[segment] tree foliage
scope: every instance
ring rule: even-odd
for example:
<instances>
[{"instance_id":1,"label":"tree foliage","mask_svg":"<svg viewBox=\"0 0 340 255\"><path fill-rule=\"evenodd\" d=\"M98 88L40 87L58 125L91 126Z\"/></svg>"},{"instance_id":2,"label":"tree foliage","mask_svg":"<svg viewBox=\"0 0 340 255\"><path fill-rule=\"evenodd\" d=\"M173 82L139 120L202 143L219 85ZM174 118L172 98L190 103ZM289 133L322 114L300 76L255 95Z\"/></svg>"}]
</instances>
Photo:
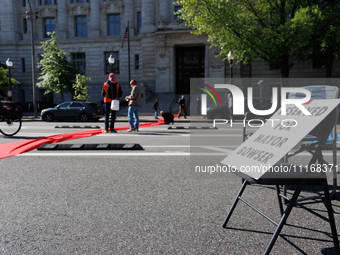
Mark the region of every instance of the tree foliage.
<instances>
[{"instance_id":1,"label":"tree foliage","mask_svg":"<svg viewBox=\"0 0 340 255\"><path fill-rule=\"evenodd\" d=\"M65 92L74 95L73 83L76 79L76 75L80 72L74 68L74 66L66 58L70 55L60 48L57 42L55 32L48 34L52 37L50 39L40 43L43 45L38 48L43 49L44 52L41 54L42 58L38 64L38 67L42 70L38 79L41 80L37 85L38 87L47 88L46 94L52 92L59 94Z\"/></svg>"},{"instance_id":2,"label":"tree foliage","mask_svg":"<svg viewBox=\"0 0 340 255\"><path fill-rule=\"evenodd\" d=\"M89 85L86 85L85 82L87 81L91 81L91 78L86 77L86 76L81 74L77 74L76 77L76 81L73 85L74 93L73 99L78 101L82 101L89 100L90 98L89 94L88 96L89 89Z\"/></svg>"},{"instance_id":3,"label":"tree foliage","mask_svg":"<svg viewBox=\"0 0 340 255\"><path fill-rule=\"evenodd\" d=\"M324 1L317 0L312 2L319 6L321 14L319 19L316 25L314 35L312 39L312 56L322 53L321 57L323 57L326 69L326 76L331 78L332 74L332 68L334 59L340 59L340 43L339 45L340 37L340 0L336 0Z\"/></svg>"},{"instance_id":4,"label":"tree foliage","mask_svg":"<svg viewBox=\"0 0 340 255\"><path fill-rule=\"evenodd\" d=\"M184 7L179 12L187 25L193 27L194 33L199 34L206 33L211 44L221 49L221 54L227 55L230 50L233 50L235 56L240 62L247 63L256 60L262 61L268 65L274 65L280 68L281 72L281 77L289 77L289 72L295 61L297 56L304 47L308 46L315 30L315 24L320 19L321 13L319 6L304 0L180 0L176 2Z\"/></svg>"},{"instance_id":5,"label":"tree foliage","mask_svg":"<svg viewBox=\"0 0 340 255\"><path fill-rule=\"evenodd\" d=\"M6 92L9 90L9 78L7 74L8 70L2 67L0 67L0 89ZM18 81L11 77L11 82L12 86L14 85L21 84Z\"/></svg>"}]
</instances>

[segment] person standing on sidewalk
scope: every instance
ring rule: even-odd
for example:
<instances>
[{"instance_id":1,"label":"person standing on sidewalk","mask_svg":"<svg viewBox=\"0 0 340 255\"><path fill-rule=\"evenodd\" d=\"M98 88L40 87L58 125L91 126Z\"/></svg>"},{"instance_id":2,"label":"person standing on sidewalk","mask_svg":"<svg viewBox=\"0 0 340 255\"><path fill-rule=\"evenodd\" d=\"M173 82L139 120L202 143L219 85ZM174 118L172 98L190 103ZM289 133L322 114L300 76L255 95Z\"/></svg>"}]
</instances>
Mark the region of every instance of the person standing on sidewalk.
<instances>
[{"instance_id":1,"label":"person standing on sidewalk","mask_svg":"<svg viewBox=\"0 0 340 255\"><path fill-rule=\"evenodd\" d=\"M139 107L141 107L141 102L142 92L140 88L138 87L137 82L136 80L131 80L130 84L132 88L131 94L129 96L125 97L125 100L129 100L128 117L130 128L128 132L136 131L137 133L139 130L139 114L138 116Z\"/></svg>"},{"instance_id":2,"label":"person standing on sidewalk","mask_svg":"<svg viewBox=\"0 0 340 255\"><path fill-rule=\"evenodd\" d=\"M159 103L159 99L156 99L154 104L153 107L155 114L155 119L158 119L158 115Z\"/></svg>"},{"instance_id":3,"label":"person standing on sidewalk","mask_svg":"<svg viewBox=\"0 0 340 255\"><path fill-rule=\"evenodd\" d=\"M120 85L120 84L115 81L115 76L114 72L109 74L109 79L104 83L102 91L102 96L104 97L105 111L105 132L108 133L109 131L109 125L110 127L110 131L111 133L115 133L118 131L114 130L114 125L116 117L116 111L111 110L111 103L113 99L117 99L121 97L122 95L122 91ZM111 113L111 119L109 122L110 115ZM110 121L110 126L109 124Z\"/></svg>"},{"instance_id":4,"label":"person standing on sidewalk","mask_svg":"<svg viewBox=\"0 0 340 255\"><path fill-rule=\"evenodd\" d=\"M230 121L233 121L233 98L231 93L228 93L228 104L230 115Z\"/></svg>"},{"instance_id":5,"label":"person standing on sidewalk","mask_svg":"<svg viewBox=\"0 0 340 255\"><path fill-rule=\"evenodd\" d=\"M179 99L178 104L179 102L179 107L178 118L180 118L182 110L184 114L184 118L186 118L186 112L185 99L183 94L182 97Z\"/></svg>"}]
</instances>

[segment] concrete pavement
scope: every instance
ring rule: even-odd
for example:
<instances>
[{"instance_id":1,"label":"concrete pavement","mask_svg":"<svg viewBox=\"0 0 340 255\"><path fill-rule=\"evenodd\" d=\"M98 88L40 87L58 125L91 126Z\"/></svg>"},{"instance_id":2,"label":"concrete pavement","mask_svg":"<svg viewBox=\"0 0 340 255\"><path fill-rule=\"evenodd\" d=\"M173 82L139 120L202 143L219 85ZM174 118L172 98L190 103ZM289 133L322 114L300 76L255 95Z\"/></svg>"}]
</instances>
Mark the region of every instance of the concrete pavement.
<instances>
[{"instance_id":1,"label":"concrete pavement","mask_svg":"<svg viewBox=\"0 0 340 255\"><path fill-rule=\"evenodd\" d=\"M185 118L181 116L180 118L176 117L174 121L177 123L189 123L190 121L199 122L212 122L212 120L206 119L202 116L187 116L186 120ZM140 115L139 118L140 118L140 122L157 122L158 120L159 119L155 119L153 115ZM38 117L32 116L34 115L28 115L30 116L25 115L23 116L22 121L42 121L39 113ZM127 116L120 116L116 117L116 122L128 122L128 120ZM99 119L99 122L104 122L104 117ZM163 117L159 117L160 120Z\"/></svg>"}]
</instances>

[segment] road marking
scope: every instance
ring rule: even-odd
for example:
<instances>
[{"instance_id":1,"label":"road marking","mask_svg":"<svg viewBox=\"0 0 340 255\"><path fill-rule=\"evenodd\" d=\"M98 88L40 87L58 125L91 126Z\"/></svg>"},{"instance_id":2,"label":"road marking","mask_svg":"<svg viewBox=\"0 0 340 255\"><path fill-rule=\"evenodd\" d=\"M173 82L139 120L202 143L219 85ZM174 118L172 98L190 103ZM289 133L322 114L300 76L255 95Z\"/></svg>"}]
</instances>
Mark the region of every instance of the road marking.
<instances>
[{"instance_id":1,"label":"road marking","mask_svg":"<svg viewBox=\"0 0 340 255\"><path fill-rule=\"evenodd\" d=\"M233 151L234 150L225 149L221 148L218 146L219 147L213 146L200 146L200 148L211 150L222 152L224 152L229 153Z\"/></svg>"},{"instance_id":2,"label":"road marking","mask_svg":"<svg viewBox=\"0 0 340 255\"><path fill-rule=\"evenodd\" d=\"M180 153L176 151L176 152L172 153L168 152L159 152L151 153L153 152L145 153L121 153L117 152L111 153L93 153L91 152L85 153L34 153L28 152L24 154L19 154L15 156L24 157L40 157L61 156L113 156L119 156L117 157L124 156L225 156L229 154L230 153L224 152L226 153L198 153L180 152ZM306 154L301 153L298 155L303 156L309 156L310 158L310 154L306 153ZM327 156L331 156L334 154L330 153L325 153L322 155Z\"/></svg>"},{"instance_id":3,"label":"road marking","mask_svg":"<svg viewBox=\"0 0 340 255\"><path fill-rule=\"evenodd\" d=\"M190 153L184 152L176 152L172 153L168 152L156 153L120 153L117 152L113 153L31 153L19 154L15 156L29 156L27 157L34 156L40 157L49 156L47 157L54 156L119 156L117 157L124 156L190 156Z\"/></svg>"}]
</instances>

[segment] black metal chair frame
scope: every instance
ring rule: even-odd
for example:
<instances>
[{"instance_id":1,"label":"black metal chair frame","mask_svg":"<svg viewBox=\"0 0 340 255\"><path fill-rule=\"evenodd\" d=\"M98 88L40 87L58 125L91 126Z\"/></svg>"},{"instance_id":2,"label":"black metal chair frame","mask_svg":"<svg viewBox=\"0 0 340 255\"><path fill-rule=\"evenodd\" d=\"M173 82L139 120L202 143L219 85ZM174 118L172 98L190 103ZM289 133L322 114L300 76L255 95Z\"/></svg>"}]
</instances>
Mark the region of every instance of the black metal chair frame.
<instances>
[{"instance_id":1,"label":"black metal chair frame","mask_svg":"<svg viewBox=\"0 0 340 255\"><path fill-rule=\"evenodd\" d=\"M328 187L327 179L325 173L318 174L317 179L309 173L307 173L306 169L295 166L298 170L299 176L292 176L284 174L283 176L277 176L277 173L265 173L260 179L256 180L241 172L236 172L234 173L244 180L242 185L222 226L226 228L234 210L240 200L277 226L265 251L264 254L269 254L273 247L282 229L286 222L291 211L296 204L301 191L305 185L322 185L324 192L323 200L324 199L327 210L336 254L340 254L339 242L332 208L331 199ZM281 216L279 223L277 223L241 197L246 187L251 184L270 185L276 185L277 195ZM317 162L324 162L322 154L322 150L334 125L336 124L337 108L336 108L310 133L316 133L319 139L318 144L309 163L309 167ZM289 199L289 204L284 211L279 185L297 185L297 186L291 199ZM286 162L278 162L277 165L290 165ZM321 135L320 134L320 130L322 130Z\"/></svg>"}]
</instances>

